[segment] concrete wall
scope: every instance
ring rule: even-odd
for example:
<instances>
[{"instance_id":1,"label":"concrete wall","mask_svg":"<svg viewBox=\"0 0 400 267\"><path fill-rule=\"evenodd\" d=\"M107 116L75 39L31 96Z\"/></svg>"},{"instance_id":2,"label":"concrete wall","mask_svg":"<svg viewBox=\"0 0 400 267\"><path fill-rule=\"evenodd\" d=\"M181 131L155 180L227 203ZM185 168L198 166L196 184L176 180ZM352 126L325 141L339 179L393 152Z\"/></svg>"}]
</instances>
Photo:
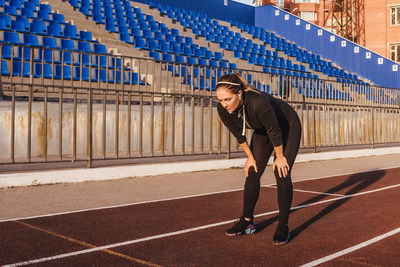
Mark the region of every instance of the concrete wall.
<instances>
[{"instance_id":1,"label":"concrete wall","mask_svg":"<svg viewBox=\"0 0 400 267\"><path fill-rule=\"evenodd\" d=\"M175 120L172 121L172 106L166 103L165 110L164 137L164 148L167 155L171 153L173 127L174 127L175 149L177 154L181 154L183 130L182 105L179 101L175 106ZM23 158L27 157L28 131L28 119L27 102L16 103L15 124L15 158ZM45 121L43 103L34 103L32 107L32 157L42 157L45 145L44 141ZM227 132L225 128L219 126L220 122L215 106L212 110L212 118L210 122L210 108L204 108L203 137L204 150L207 151L210 145L210 126L212 130L212 148L217 150L219 132L222 128L222 145L227 146ZM1 149L0 160L6 160L10 158L11 148L11 102L1 101L0 106L0 145ZM48 153L49 157L58 155L59 143L59 103L48 103L47 133ZM63 156L71 157L73 145L73 103L65 103L63 107L62 130L62 144ZM101 157L103 152L103 104L93 104L93 151L95 156ZM87 104L77 104L77 155L85 155L87 147ZM106 146L107 154L114 156L115 149L116 119L116 110L115 105L107 105L106 112ZM119 153L128 153L128 105L119 105ZM136 105L131 105L131 148L132 156L138 156L140 136L140 107ZM151 105L143 105L143 154L149 154L151 150L151 134L150 130L151 120ZM162 108L157 103L154 107L154 150L156 154L160 154L162 147ZM186 152L190 153L192 145L192 107L186 102L184 123L185 147ZM195 136L194 140L195 152L199 153L201 146L201 137L199 133L202 121L200 119L201 108L196 104L194 126Z\"/></svg>"}]
</instances>

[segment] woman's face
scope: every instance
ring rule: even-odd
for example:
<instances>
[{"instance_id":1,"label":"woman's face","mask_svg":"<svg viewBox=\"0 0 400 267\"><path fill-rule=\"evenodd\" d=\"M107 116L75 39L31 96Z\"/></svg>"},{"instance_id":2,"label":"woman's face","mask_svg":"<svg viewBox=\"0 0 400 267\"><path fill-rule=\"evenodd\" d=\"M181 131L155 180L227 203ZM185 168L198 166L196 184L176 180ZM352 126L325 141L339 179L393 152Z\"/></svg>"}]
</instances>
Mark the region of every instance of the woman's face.
<instances>
[{"instance_id":1,"label":"woman's face","mask_svg":"<svg viewBox=\"0 0 400 267\"><path fill-rule=\"evenodd\" d=\"M241 96L242 92L240 91L236 94L231 92L231 90L230 90L225 87L219 87L216 93L217 98L222 106L224 108L230 113L231 113L236 110L241 103Z\"/></svg>"}]
</instances>

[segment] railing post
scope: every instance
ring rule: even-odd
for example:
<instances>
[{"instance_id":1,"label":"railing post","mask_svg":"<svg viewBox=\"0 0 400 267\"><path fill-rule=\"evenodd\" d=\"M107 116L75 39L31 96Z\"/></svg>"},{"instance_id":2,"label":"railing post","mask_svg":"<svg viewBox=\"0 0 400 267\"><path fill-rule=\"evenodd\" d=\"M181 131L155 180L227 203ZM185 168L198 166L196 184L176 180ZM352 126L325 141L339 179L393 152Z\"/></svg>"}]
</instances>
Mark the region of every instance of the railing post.
<instances>
[{"instance_id":1,"label":"railing post","mask_svg":"<svg viewBox=\"0 0 400 267\"><path fill-rule=\"evenodd\" d=\"M88 97L87 104L88 102L87 113L87 152L88 156L87 163L87 168L92 168L93 151L92 142L93 137L92 134L93 134L92 130L92 91L89 87L88 92Z\"/></svg>"},{"instance_id":2,"label":"railing post","mask_svg":"<svg viewBox=\"0 0 400 267\"><path fill-rule=\"evenodd\" d=\"M316 136L316 125L315 110L315 104L313 104L313 133L314 149L314 153L317 153Z\"/></svg>"},{"instance_id":3,"label":"railing post","mask_svg":"<svg viewBox=\"0 0 400 267\"><path fill-rule=\"evenodd\" d=\"M374 109L373 107L371 111L372 123L372 137L371 148L373 149L375 145L374 142L375 127L374 118Z\"/></svg>"},{"instance_id":4,"label":"railing post","mask_svg":"<svg viewBox=\"0 0 400 267\"><path fill-rule=\"evenodd\" d=\"M229 159L231 158L231 154L230 156L231 152L230 148L231 142L231 134L229 130L227 130L228 134L227 135L227 140L228 144L227 149L227 154L226 158Z\"/></svg>"},{"instance_id":5,"label":"railing post","mask_svg":"<svg viewBox=\"0 0 400 267\"><path fill-rule=\"evenodd\" d=\"M32 145L31 147L32 139L32 110L33 94L33 90L32 85L29 85L28 105L28 134L27 138L28 138L27 150L28 158L28 162L31 163L32 157L32 149L31 151Z\"/></svg>"},{"instance_id":6,"label":"railing post","mask_svg":"<svg viewBox=\"0 0 400 267\"><path fill-rule=\"evenodd\" d=\"M15 109L16 111L15 104L15 85L11 85L12 91L12 101L11 120L11 163L15 164Z\"/></svg>"}]
</instances>

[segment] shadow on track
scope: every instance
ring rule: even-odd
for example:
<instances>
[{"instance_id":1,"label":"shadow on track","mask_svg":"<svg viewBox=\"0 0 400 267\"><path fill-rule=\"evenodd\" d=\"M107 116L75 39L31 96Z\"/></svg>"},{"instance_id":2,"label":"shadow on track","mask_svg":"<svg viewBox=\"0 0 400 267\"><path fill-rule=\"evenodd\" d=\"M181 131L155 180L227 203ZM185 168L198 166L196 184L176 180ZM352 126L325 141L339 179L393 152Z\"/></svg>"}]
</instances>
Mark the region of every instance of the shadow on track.
<instances>
[{"instance_id":1,"label":"shadow on track","mask_svg":"<svg viewBox=\"0 0 400 267\"><path fill-rule=\"evenodd\" d=\"M380 180L387 172L383 170L376 170L378 171L373 171L354 174L350 176L347 180L340 184L324 192L325 193L336 193L349 187L349 190L343 195L350 195L355 194L360 192L364 189ZM349 198L338 199L322 210L317 214L290 232L291 240L297 237L301 232L305 230L313 223L317 221L341 206L351 199L353 197L347 197ZM275 216L256 225L257 232L261 231L272 224L277 221L279 217ZM299 206L310 204L320 201L328 196L321 194L310 199L298 205ZM295 212L295 211L300 209L291 210L291 214Z\"/></svg>"}]
</instances>

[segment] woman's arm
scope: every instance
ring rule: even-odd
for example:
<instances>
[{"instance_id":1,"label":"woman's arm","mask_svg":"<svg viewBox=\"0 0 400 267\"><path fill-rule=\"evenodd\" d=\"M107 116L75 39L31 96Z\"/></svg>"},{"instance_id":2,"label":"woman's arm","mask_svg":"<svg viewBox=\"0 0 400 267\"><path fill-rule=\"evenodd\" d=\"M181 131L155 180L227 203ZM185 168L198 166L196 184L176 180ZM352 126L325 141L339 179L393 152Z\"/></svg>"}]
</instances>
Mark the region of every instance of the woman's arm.
<instances>
[{"instance_id":1,"label":"woman's arm","mask_svg":"<svg viewBox=\"0 0 400 267\"><path fill-rule=\"evenodd\" d=\"M249 146L246 140L245 142L240 144L240 146L247 156L247 159L245 165L245 176L248 177L248 172L250 168L250 167L254 167L255 172L258 172L257 165L256 167L256 162Z\"/></svg>"}]
</instances>

